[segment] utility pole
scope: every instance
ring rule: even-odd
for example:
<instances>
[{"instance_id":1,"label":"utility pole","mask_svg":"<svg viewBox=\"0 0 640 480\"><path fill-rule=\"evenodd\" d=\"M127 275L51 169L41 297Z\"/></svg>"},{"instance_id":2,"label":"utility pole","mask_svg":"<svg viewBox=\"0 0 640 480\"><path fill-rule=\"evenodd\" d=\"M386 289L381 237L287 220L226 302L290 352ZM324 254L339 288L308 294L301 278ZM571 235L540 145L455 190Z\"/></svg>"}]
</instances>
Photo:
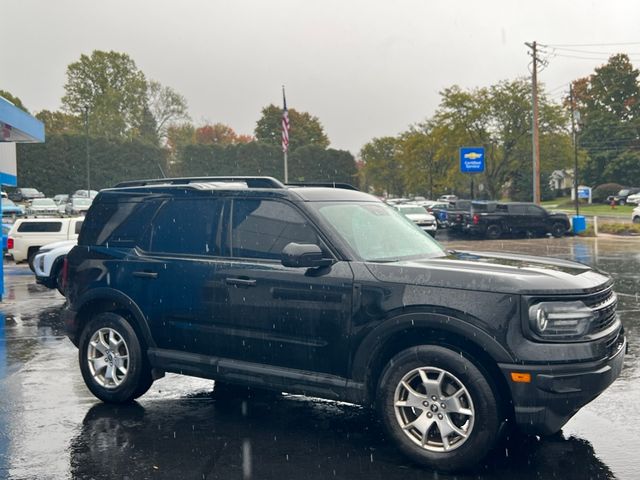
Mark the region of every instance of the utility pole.
<instances>
[{"instance_id":1,"label":"utility pole","mask_svg":"<svg viewBox=\"0 0 640 480\"><path fill-rule=\"evenodd\" d=\"M537 73L537 65L539 60L536 40L532 43L524 43L531 49L532 63L532 102L533 106L532 119L532 137L533 175L533 202L540 205L540 168L538 119L539 115L538 102Z\"/></svg>"},{"instance_id":2,"label":"utility pole","mask_svg":"<svg viewBox=\"0 0 640 480\"><path fill-rule=\"evenodd\" d=\"M90 199L90 164L89 141L89 106L85 104L84 111L85 128L86 158L87 184L87 195Z\"/></svg>"},{"instance_id":3,"label":"utility pole","mask_svg":"<svg viewBox=\"0 0 640 480\"><path fill-rule=\"evenodd\" d=\"M576 125L576 114L575 110L572 84L570 84L570 98L571 120L572 135L573 139L574 153L574 196L575 202L576 216L580 215L579 214L579 206L578 187L579 183L578 174L578 141Z\"/></svg>"}]
</instances>

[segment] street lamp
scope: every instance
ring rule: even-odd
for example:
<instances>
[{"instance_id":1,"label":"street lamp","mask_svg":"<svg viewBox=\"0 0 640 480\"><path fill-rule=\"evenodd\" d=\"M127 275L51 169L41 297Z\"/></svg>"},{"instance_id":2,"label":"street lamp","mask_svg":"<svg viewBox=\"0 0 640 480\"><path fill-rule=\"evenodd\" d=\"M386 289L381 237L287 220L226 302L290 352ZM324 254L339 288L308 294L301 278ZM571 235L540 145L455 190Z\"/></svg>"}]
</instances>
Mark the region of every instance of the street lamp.
<instances>
[{"instance_id":1,"label":"street lamp","mask_svg":"<svg viewBox=\"0 0 640 480\"><path fill-rule=\"evenodd\" d=\"M84 109L85 136L86 152L86 161L87 183L87 194L90 199L90 164L89 141L89 106L85 104Z\"/></svg>"}]
</instances>

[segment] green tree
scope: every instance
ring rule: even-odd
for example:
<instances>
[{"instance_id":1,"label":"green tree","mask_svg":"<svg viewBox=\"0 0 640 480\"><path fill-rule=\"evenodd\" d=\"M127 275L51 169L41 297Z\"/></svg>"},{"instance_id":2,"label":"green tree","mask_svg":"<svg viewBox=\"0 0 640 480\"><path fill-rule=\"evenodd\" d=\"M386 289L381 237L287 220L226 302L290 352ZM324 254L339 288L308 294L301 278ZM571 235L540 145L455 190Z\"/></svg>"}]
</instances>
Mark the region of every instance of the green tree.
<instances>
[{"instance_id":1,"label":"green tree","mask_svg":"<svg viewBox=\"0 0 640 480\"><path fill-rule=\"evenodd\" d=\"M90 131L91 135L104 136L110 138L133 138L144 130L143 123L148 125L147 104L147 83L143 72L138 69L134 61L126 54L112 51L108 52L96 50L90 56L82 54L79 61L70 64L67 68L67 81L65 85L65 94L62 99L63 109L68 113L82 117L88 107Z\"/></svg>"},{"instance_id":2,"label":"green tree","mask_svg":"<svg viewBox=\"0 0 640 480\"><path fill-rule=\"evenodd\" d=\"M399 159L400 147L400 140L394 137L382 137L375 138L363 146L360 152L360 157L364 164L362 168L367 184L373 187L376 193L380 194L395 195L403 195L405 190L402 171L403 166Z\"/></svg>"},{"instance_id":3,"label":"green tree","mask_svg":"<svg viewBox=\"0 0 640 480\"><path fill-rule=\"evenodd\" d=\"M0 96L4 98L15 105L17 107L28 113L29 113L29 110L25 107L20 98L17 97L11 94L10 92L3 90L0 89Z\"/></svg>"},{"instance_id":4,"label":"green tree","mask_svg":"<svg viewBox=\"0 0 640 480\"><path fill-rule=\"evenodd\" d=\"M297 149L292 153L288 163L289 173L289 180L292 182L336 182L354 184L356 180L357 171L354 157L347 151L332 149L326 149L318 145L306 145Z\"/></svg>"},{"instance_id":5,"label":"green tree","mask_svg":"<svg viewBox=\"0 0 640 480\"><path fill-rule=\"evenodd\" d=\"M54 134L78 134L83 132L83 120L81 117L73 115L60 111L40 110L35 116L45 124L47 136Z\"/></svg>"},{"instance_id":6,"label":"green tree","mask_svg":"<svg viewBox=\"0 0 640 480\"><path fill-rule=\"evenodd\" d=\"M633 67L627 55L618 54L611 57L607 64L595 69L595 73L588 77L579 79L573 82L576 107L580 114L580 126L579 145L588 152L588 160L585 166L583 177L587 183L596 184L607 182L616 182L626 184L628 180L624 170L614 164L624 164L634 156L629 154L640 150L640 87L638 80L640 72Z\"/></svg>"},{"instance_id":7,"label":"green tree","mask_svg":"<svg viewBox=\"0 0 640 480\"><path fill-rule=\"evenodd\" d=\"M288 112L290 128L289 133L289 149L291 153L300 147L308 145L317 145L325 148L329 146L330 142L319 119L306 112L299 112L294 109L289 109ZM283 112L281 108L273 104L262 108L261 117L257 122L254 134L258 141L268 143L274 145L281 145L282 123L282 116Z\"/></svg>"},{"instance_id":8,"label":"green tree","mask_svg":"<svg viewBox=\"0 0 640 480\"><path fill-rule=\"evenodd\" d=\"M147 104L155 123L155 134L158 139L165 140L170 126L181 122L185 122L190 120L186 98L170 87L165 86L154 80L149 80L147 87Z\"/></svg>"}]
</instances>

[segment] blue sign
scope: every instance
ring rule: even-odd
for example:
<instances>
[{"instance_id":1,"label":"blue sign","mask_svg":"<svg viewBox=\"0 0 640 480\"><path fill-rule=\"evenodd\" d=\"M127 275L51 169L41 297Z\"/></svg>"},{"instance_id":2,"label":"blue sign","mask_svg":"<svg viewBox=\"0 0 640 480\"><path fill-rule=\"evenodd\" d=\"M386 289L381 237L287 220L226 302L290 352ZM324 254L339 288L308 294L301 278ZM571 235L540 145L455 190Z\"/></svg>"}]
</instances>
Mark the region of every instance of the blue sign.
<instances>
[{"instance_id":1,"label":"blue sign","mask_svg":"<svg viewBox=\"0 0 640 480\"><path fill-rule=\"evenodd\" d=\"M578 198L581 199L589 199L590 197L590 188L588 187L579 187L578 190Z\"/></svg>"},{"instance_id":2,"label":"blue sign","mask_svg":"<svg viewBox=\"0 0 640 480\"><path fill-rule=\"evenodd\" d=\"M483 173L485 169L485 152L484 147L460 147L460 171L463 173Z\"/></svg>"}]
</instances>

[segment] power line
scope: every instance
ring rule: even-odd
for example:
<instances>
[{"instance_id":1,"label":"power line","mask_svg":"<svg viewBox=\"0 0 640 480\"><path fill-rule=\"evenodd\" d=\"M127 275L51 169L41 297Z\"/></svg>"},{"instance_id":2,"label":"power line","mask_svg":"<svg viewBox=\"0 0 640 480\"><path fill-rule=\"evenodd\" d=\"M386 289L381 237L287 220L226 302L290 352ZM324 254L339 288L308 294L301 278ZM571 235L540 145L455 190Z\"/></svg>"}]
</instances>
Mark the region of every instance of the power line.
<instances>
[{"instance_id":1,"label":"power line","mask_svg":"<svg viewBox=\"0 0 640 480\"><path fill-rule=\"evenodd\" d=\"M622 42L620 43L605 43L583 44L545 44L540 46L549 47L598 47L613 46L636 45L640 45L640 42Z\"/></svg>"},{"instance_id":2,"label":"power line","mask_svg":"<svg viewBox=\"0 0 640 480\"><path fill-rule=\"evenodd\" d=\"M598 51L578 49L558 47L549 47L555 50L557 50L570 52L574 52L586 54L610 55L614 55L620 53L624 53L628 55L640 55L640 53L634 52L633 53L629 52L610 52Z\"/></svg>"}]
</instances>

